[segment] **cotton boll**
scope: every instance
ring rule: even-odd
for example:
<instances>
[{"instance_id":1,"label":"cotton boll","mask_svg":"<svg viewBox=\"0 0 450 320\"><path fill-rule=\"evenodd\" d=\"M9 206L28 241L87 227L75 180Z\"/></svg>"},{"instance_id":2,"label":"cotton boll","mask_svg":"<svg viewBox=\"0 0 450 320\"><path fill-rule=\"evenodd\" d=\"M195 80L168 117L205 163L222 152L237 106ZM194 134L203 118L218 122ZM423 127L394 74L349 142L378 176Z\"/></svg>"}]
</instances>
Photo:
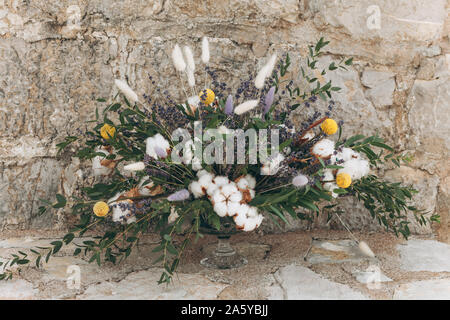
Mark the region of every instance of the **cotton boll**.
<instances>
[{"instance_id":1,"label":"cotton boll","mask_svg":"<svg viewBox=\"0 0 450 320\"><path fill-rule=\"evenodd\" d=\"M247 217L245 213L241 214L238 214L233 217L235 223L238 229L243 229L245 226L246 221L247 223Z\"/></svg>"},{"instance_id":2,"label":"cotton boll","mask_svg":"<svg viewBox=\"0 0 450 320\"><path fill-rule=\"evenodd\" d=\"M221 176L218 176L214 177L214 183L215 183L217 187L221 187L221 186L229 184L230 182L228 178L229 177Z\"/></svg>"},{"instance_id":3,"label":"cotton boll","mask_svg":"<svg viewBox=\"0 0 450 320\"><path fill-rule=\"evenodd\" d=\"M249 184L249 188L252 189L254 189L256 185L256 180L252 175L248 174L245 177L247 180Z\"/></svg>"},{"instance_id":4,"label":"cotton boll","mask_svg":"<svg viewBox=\"0 0 450 320\"><path fill-rule=\"evenodd\" d=\"M374 258L375 256L375 255L366 242L362 241L360 242L359 243L359 248L364 255Z\"/></svg>"},{"instance_id":5,"label":"cotton boll","mask_svg":"<svg viewBox=\"0 0 450 320\"><path fill-rule=\"evenodd\" d=\"M214 203L225 202L226 198L222 193L220 189L215 189L217 190L213 193L212 200Z\"/></svg>"},{"instance_id":6,"label":"cotton boll","mask_svg":"<svg viewBox=\"0 0 450 320\"><path fill-rule=\"evenodd\" d=\"M284 161L285 157L280 153L279 152L276 156L268 158L270 159L266 162L266 164L265 162L261 168L261 175L273 175L277 173L280 167L280 164Z\"/></svg>"},{"instance_id":7,"label":"cotton boll","mask_svg":"<svg viewBox=\"0 0 450 320\"><path fill-rule=\"evenodd\" d=\"M189 190L194 196L196 198L202 197L204 194L203 188L202 188L201 184L197 181L193 181L189 186Z\"/></svg>"},{"instance_id":8,"label":"cotton boll","mask_svg":"<svg viewBox=\"0 0 450 320\"><path fill-rule=\"evenodd\" d=\"M243 231L248 232L253 231L257 226L257 220L255 219L247 219L244 226Z\"/></svg>"},{"instance_id":9,"label":"cotton boll","mask_svg":"<svg viewBox=\"0 0 450 320\"><path fill-rule=\"evenodd\" d=\"M359 159L361 158L360 154L354 151L353 149L349 148L342 148L342 150L335 155L332 155L330 159L332 164L334 164L338 161L345 161L343 162L353 159Z\"/></svg>"},{"instance_id":10,"label":"cotton boll","mask_svg":"<svg viewBox=\"0 0 450 320\"><path fill-rule=\"evenodd\" d=\"M98 176L107 175L111 173L112 171L111 169L107 167L102 165L102 160L104 160L109 154L108 152L99 147L98 146L95 150L96 152L105 154L103 158L102 156L97 156L93 158L92 163L92 167L94 176Z\"/></svg>"},{"instance_id":11,"label":"cotton boll","mask_svg":"<svg viewBox=\"0 0 450 320\"><path fill-rule=\"evenodd\" d=\"M207 189L212 183L213 175L209 173L201 176L198 181L201 186L204 190L208 190Z\"/></svg>"},{"instance_id":12,"label":"cotton boll","mask_svg":"<svg viewBox=\"0 0 450 320\"><path fill-rule=\"evenodd\" d=\"M201 170L197 172L197 177L199 177L199 178L203 176L203 175L210 174L207 170Z\"/></svg>"},{"instance_id":13,"label":"cotton boll","mask_svg":"<svg viewBox=\"0 0 450 320\"><path fill-rule=\"evenodd\" d=\"M311 151L311 153L318 157L322 158L326 158L331 156L333 153L335 149L334 148L335 143L331 140L327 139L322 139L322 140L316 143L313 147Z\"/></svg>"},{"instance_id":14,"label":"cotton boll","mask_svg":"<svg viewBox=\"0 0 450 320\"><path fill-rule=\"evenodd\" d=\"M229 216L234 216L240 213L241 209L240 211L242 205L238 202L229 202L227 206L229 206L228 207L227 211Z\"/></svg>"},{"instance_id":15,"label":"cotton boll","mask_svg":"<svg viewBox=\"0 0 450 320\"><path fill-rule=\"evenodd\" d=\"M214 204L214 211L221 217L225 217L228 213L228 207L226 203L227 202L219 202Z\"/></svg>"},{"instance_id":16,"label":"cotton boll","mask_svg":"<svg viewBox=\"0 0 450 320\"><path fill-rule=\"evenodd\" d=\"M171 224L175 222L179 217L179 216L175 208L172 207L171 210L171 212L168 218L168 223Z\"/></svg>"},{"instance_id":17,"label":"cotton boll","mask_svg":"<svg viewBox=\"0 0 450 320\"><path fill-rule=\"evenodd\" d=\"M115 206L112 206L112 221L115 222L119 222L123 223L133 216L129 209L123 209L120 205L121 203L125 204L129 204L131 202L127 200L123 201L115 202Z\"/></svg>"},{"instance_id":18,"label":"cotton boll","mask_svg":"<svg viewBox=\"0 0 450 320\"><path fill-rule=\"evenodd\" d=\"M248 217L253 218L257 217L258 215L258 208L256 207L249 207L249 209L247 215Z\"/></svg>"},{"instance_id":19,"label":"cotton boll","mask_svg":"<svg viewBox=\"0 0 450 320\"><path fill-rule=\"evenodd\" d=\"M127 224L136 223L137 221L136 215L135 217L134 215L128 218L126 218L126 222Z\"/></svg>"},{"instance_id":20,"label":"cotton boll","mask_svg":"<svg viewBox=\"0 0 450 320\"><path fill-rule=\"evenodd\" d=\"M192 164L192 169L195 171L201 170L203 168L201 162L198 158L193 158L192 162L191 166Z\"/></svg>"},{"instance_id":21,"label":"cotton boll","mask_svg":"<svg viewBox=\"0 0 450 320\"><path fill-rule=\"evenodd\" d=\"M146 139L146 153L151 157L155 159L159 159L157 152L155 151L155 147L161 148L161 149L166 151L166 155L170 149L170 145L168 141L160 134L159 133L155 135Z\"/></svg>"},{"instance_id":22,"label":"cotton boll","mask_svg":"<svg viewBox=\"0 0 450 320\"><path fill-rule=\"evenodd\" d=\"M339 194L332 192L336 189L340 189L339 188L336 183L332 182L328 183L326 183L323 185L324 189L330 192L333 198L337 198L339 195Z\"/></svg>"},{"instance_id":23,"label":"cotton boll","mask_svg":"<svg viewBox=\"0 0 450 320\"><path fill-rule=\"evenodd\" d=\"M245 177L241 177L237 182L237 187L242 190L245 190L249 188L249 182Z\"/></svg>"},{"instance_id":24,"label":"cotton boll","mask_svg":"<svg viewBox=\"0 0 450 320\"><path fill-rule=\"evenodd\" d=\"M207 195L211 197L212 197L218 188L216 184L215 183L211 183L208 187L206 191Z\"/></svg>"},{"instance_id":25,"label":"cotton boll","mask_svg":"<svg viewBox=\"0 0 450 320\"><path fill-rule=\"evenodd\" d=\"M352 180L357 180L361 178L369 173L370 169L368 162L366 160L358 159L352 159L347 161L342 164L343 168L338 170L338 174L342 173L346 173L350 175Z\"/></svg>"},{"instance_id":26,"label":"cotton boll","mask_svg":"<svg viewBox=\"0 0 450 320\"><path fill-rule=\"evenodd\" d=\"M236 192L230 195L229 200L229 201L234 202L240 202L242 199L242 194L238 191L236 191Z\"/></svg>"}]
</instances>

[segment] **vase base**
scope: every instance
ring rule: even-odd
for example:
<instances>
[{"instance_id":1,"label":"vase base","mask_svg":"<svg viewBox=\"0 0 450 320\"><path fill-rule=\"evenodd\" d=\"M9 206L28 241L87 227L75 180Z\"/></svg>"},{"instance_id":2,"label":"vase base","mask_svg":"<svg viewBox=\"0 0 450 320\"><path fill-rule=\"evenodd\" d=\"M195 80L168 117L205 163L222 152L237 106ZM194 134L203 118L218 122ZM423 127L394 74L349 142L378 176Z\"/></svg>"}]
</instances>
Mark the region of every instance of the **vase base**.
<instances>
[{"instance_id":1,"label":"vase base","mask_svg":"<svg viewBox=\"0 0 450 320\"><path fill-rule=\"evenodd\" d=\"M238 254L234 254L236 255L225 257L220 257L212 256L204 258L200 261L200 264L208 268L217 269L232 269L241 267L247 264L248 263L247 259L246 259Z\"/></svg>"}]
</instances>

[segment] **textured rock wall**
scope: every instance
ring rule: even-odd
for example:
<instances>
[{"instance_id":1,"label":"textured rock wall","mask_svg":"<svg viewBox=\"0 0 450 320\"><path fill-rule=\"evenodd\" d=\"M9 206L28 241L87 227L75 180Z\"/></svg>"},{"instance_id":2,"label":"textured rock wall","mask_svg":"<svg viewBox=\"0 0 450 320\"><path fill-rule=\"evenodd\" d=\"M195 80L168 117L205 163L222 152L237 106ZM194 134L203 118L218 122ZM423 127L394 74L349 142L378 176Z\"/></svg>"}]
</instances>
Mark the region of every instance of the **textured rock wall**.
<instances>
[{"instance_id":1,"label":"textured rock wall","mask_svg":"<svg viewBox=\"0 0 450 320\"><path fill-rule=\"evenodd\" d=\"M113 78L126 78L138 94L149 93L154 89L147 76L152 73L160 86L176 94L173 83L179 83L169 59L170 50L176 42L193 46L198 57L200 39L205 35L211 38L212 66L218 70L221 78L234 83L255 71L269 53L290 51L294 59L294 71L298 70L298 57L307 55L307 46L323 36L331 42L321 63L338 60L344 55L354 57L354 66L347 72L337 72L330 77L344 90L336 96L337 106L336 117L345 121L346 134L357 132L372 134L378 129L381 135L401 150L410 152L415 158L409 166L380 172L389 178L415 184L420 191L417 201L419 207L441 214L443 222L438 231L442 239L448 237L450 180L449 175L449 69L450 65L448 5L445 0L226 0L219 1L171 0L0 0L0 227L5 228L60 228L67 217L62 212L37 216L38 198L47 198L56 191L70 194L78 189L81 181L91 179L89 169L67 156L56 158L55 146L65 135L86 129L86 121L94 116L97 97L109 97L115 93ZM346 200L346 220L354 228L376 229L367 213L352 201ZM428 228L415 227L415 232L431 232ZM197 75L201 80L202 70Z\"/></svg>"}]
</instances>

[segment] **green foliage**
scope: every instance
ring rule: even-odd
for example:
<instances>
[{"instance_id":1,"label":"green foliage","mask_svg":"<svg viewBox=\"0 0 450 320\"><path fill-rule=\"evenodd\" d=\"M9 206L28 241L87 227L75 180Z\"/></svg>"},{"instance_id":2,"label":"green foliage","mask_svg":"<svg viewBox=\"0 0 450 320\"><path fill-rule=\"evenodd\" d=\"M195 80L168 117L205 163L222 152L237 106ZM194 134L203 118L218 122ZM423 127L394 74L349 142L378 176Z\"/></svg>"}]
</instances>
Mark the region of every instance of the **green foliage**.
<instances>
[{"instance_id":1,"label":"green foliage","mask_svg":"<svg viewBox=\"0 0 450 320\"><path fill-rule=\"evenodd\" d=\"M56 202L40 199L43 205L38 208L39 215L50 209L63 209L80 219L61 240L51 242L48 246L32 248L29 253L19 252L0 264L4 271L0 275L0 280L12 279L13 273L10 267L32 265L38 268L63 250L64 246L74 243L73 256L85 255L89 262L101 265L105 263L119 264L129 257L138 245L143 234L156 230L160 235L160 241L153 250L158 256L154 263L160 265L164 270L158 282L167 284L172 281L187 245L203 236L202 227L206 225L218 231L234 220L220 218L214 211L210 200L205 197L176 202L168 202L169 190L186 188L197 176L191 164L174 164L170 156L157 162L147 161L146 168L161 173L150 175L154 186L162 188L161 194L146 196L123 196L126 201L141 205L140 200L152 200L136 215L136 221L129 224L111 223L110 217L98 217L93 214L93 206L98 201L106 202L117 194L139 188L148 173L139 172L134 175L124 175L116 169L120 163L143 161L146 150L146 139L158 133L162 135L173 144L166 118L156 116L157 110L149 110L143 105L132 105L124 96L120 101L116 96L111 103L106 104L101 113L97 107L94 120L88 121L93 127L80 137L69 136L57 145L59 155L69 146L76 145L75 156L82 160L90 160L97 156L113 165L111 174L100 182L82 188L81 195L66 199L62 194L56 194ZM303 172L311 178L311 183L302 188L295 188L285 177L260 175L261 164L234 164L230 169L220 164L203 165L204 169L218 175L226 175L233 180L250 172L257 179L256 196L248 203L264 212L278 225L289 222L289 217L311 221L320 214L327 214L329 219L333 213L342 213L329 192L323 189L322 175L326 169L337 170L342 166L329 164L322 159L312 156L309 150L314 142L322 138L324 134L320 134L310 142L297 144L294 137L286 138L278 147L279 152L289 148L303 156L291 165L299 172ZM344 70L352 64L352 59L343 58L338 62L333 61L323 69L319 69L318 60L329 43L322 38L316 44L308 46L308 56L299 76L301 83L295 83L286 77L292 63L290 55L286 54L269 79L270 86L275 86L277 93L288 91L289 108L275 116L275 109L282 107L280 101L275 100L269 111L263 117L258 114L232 118L231 122L236 128L260 130L278 128L285 123L292 111L300 107L306 100L316 96L326 101L341 88L333 86L331 80L325 83L320 78L337 70ZM420 224L440 220L436 214L426 219L422 211L408 204L415 192L413 188L383 181L372 175L355 182L349 189L335 189L334 193L344 196L354 196L361 201L375 219L389 230L407 237L409 232L406 214L412 211ZM337 147L348 147L365 155L374 168L390 161L396 165L410 160L410 155L399 155L378 136L356 135L341 141L342 128L339 128ZM225 100L220 98L214 105L197 108L194 113L186 101L187 111L181 103L173 107L186 117L186 127L192 128L193 121L201 120L204 128L216 128L230 123L230 116L223 113ZM114 136L104 140L99 131L105 123L117 129ZM82 242L79 238L101 225L104 233ZM110 153L98 152L99 146L114 151ZM169 218L175 211L178 216L174 220L169 223ZM98 103L106 103L105 99L99 98ZM319 209L323 201L329 204Z\"/></svg>"}]
</instances>

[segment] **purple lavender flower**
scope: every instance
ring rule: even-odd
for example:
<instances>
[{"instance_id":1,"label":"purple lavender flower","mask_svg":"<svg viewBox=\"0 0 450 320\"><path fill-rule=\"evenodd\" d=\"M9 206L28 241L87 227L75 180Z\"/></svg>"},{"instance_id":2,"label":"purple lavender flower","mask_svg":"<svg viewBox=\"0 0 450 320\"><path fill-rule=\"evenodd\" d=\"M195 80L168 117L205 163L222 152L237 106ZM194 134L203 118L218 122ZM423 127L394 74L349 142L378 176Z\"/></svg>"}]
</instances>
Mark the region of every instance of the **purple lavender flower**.
<instances>
[{"instance_id":1,"label":"purple lavender flower","mask_svg":"<svg viewBox=\"0 0 450 320\"><path fill-rule=\"evenodd\" d=\"M167 197L167 200L172 202L173 201L183 201L189 198L190 195L188 190L184 189L182 189L172 194Z\"/></svg>"},{"instance_id":2,"label":"purple lavender flower","mask_svg":"<svg viewBox=\"0 0 450 320\"><path fill-rule=\"evenodd\" d=\"M265 106L263 112L264 115L268 112L273 103L274 99L275 87L273 87L275 86L271 87L267 94L265 98Z\"/></svg>"},{"instance_id":3,"label":"purple lavender flower","mask_svg":"<svg viewBox=\"0 0 450 320\"><path fill-rule=\"evenodd\" d=\"M225 106L225 111L224 109L225 114L230 115L233 113L233 102L232 95L229 95L227 98Z\"/></svg>"}]
</instances>

